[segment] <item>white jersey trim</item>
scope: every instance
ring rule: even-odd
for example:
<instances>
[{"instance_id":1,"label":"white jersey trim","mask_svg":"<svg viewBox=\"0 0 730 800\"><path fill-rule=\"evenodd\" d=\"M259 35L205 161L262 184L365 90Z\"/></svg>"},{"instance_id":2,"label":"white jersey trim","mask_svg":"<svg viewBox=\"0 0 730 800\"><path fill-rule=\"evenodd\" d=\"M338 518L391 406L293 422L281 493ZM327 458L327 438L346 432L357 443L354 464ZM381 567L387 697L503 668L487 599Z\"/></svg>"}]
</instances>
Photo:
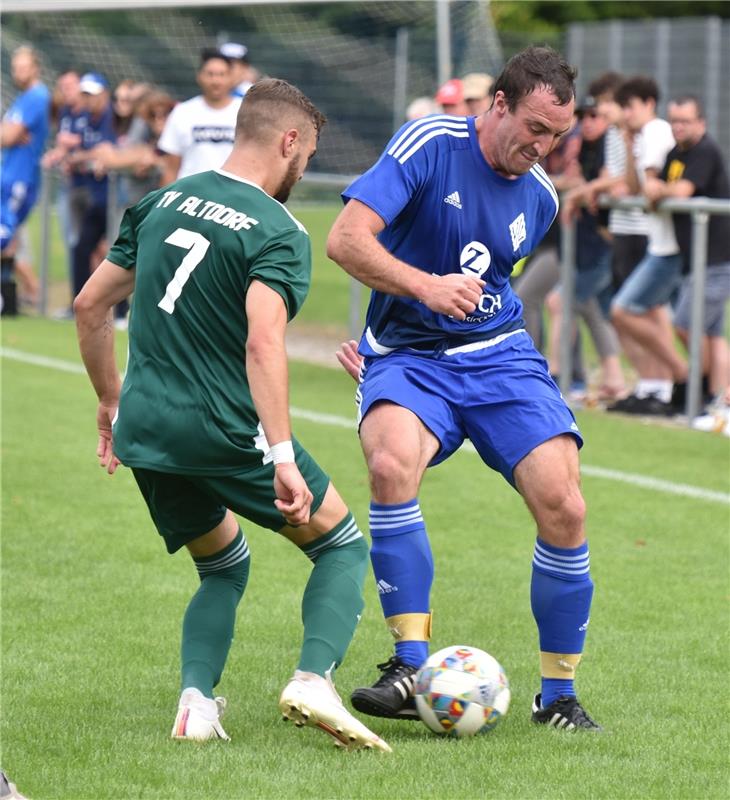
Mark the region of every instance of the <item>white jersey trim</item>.
<instances>
[{"instance_id":1,"label":"white jersey trim","mask_svg":"<svg viewBox=\"0 0 730 800\"><path fill-rule=\"evenodd\" d=\"M466 126L466 118L452 115L440 114L442 115L431 115L414 121L411 125L406 128L400 136L387 151L389 155L394 155L395 152L411 134L417 135L419 129L429 128L436 124L446 124L455 123Z\"/></svg>"},{"instance_id":2,"label":"white jersey trim","mask_svg":"<svg viewBox=\"0 0 730 800\"><path fill-rule=\"evenodd\" d=\"M281 207L300 230L309 236L308 232L304 225L287 209L285 205L278 201L262 188L260 185L229 172L222 169L214 169L215 172L229 178L256 188Z\"/></svg>"},{"instance_id":3,"label":"white jersey trim","mask_svg":"<svg viewBox=\"0 0 730 800\"><path fill-rule=\"evenodd\" d=\"M464 118L446 116L434 118L428 117L421 121L420 125L405 134L388 150L388 154L397 159L402 163L423 144L435 136L442 133L449 133L463 137L468 135L468 126Z\"/></svg>"},{"instance_id":4,"label":"white jersey trim","mask_svg":"<svg viewBox=\"0 0 730 800\"><path fill-rule=\"evenodd\" d=\"M468 130L460 131L450 130L446 128L439 128L421 137L402 157L398 158L399 163L403 164L416 152L431 139L439 135L446 135L458 138L468 138L469 134Z\"/></svg>"},{"instance_id":5,"label":"white jersey trim","mask_svg":"<svg viewBox=\"0 0 730 800\"><path fill-rule=\"evenodd\" d=\"M387 355L393 352L397 348L389 348L378 343L369 326L368 326L365 332L366 340L373 351L380 355Z\"/></svg>"},{"instance_id":6,"label":"white jersey trim","mask_svg":"<svg viewBox=\"0 0 730 800\"><path fill-rule=\"evenodd\" d=\"M555 214L557 215L559 208L559 201L557 193L550 179L542 167L537 164L535 164L530 171L536 179L548 192L552 198L555 204Z\"/></svg>"},{"instance_id":7,"label":"white jersey trim","mask_svg":"<svg viewBox=\"0 0 730 800\"><path fill-rule=\"evenodd\" d=\"M513 331L505 333L488 340L479 341L452 348L449 348L444 351L444 355L451 355L459 353L473 352L495 346L512 336L526 332L525 329L518 329Z\"/></svg>"}]
</instances>

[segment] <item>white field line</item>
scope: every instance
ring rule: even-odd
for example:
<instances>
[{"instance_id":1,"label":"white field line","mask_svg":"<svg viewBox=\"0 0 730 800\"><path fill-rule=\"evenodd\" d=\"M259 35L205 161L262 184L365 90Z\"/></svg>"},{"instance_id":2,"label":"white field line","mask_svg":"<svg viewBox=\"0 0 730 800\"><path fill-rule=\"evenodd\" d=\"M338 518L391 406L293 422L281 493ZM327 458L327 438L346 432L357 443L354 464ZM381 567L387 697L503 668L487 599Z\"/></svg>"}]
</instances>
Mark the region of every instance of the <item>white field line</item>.
<instances>
[{"instance_id":1,"label":"white field line","mask_svg":"<svg viewBox=\"0 0 730 800\"><path fill-rule=\"evenodd\" d=\"M655 491L713 502L730 505L730 493L726 493L686 484L680 484L639 474L629 473L611 469L581 464L582 475L615 481ZM83 365L76 363L2 347L0 353L2 357L28 364L83 375L87 374ZM356 426L354 419L292 407L291 412L292 417L332 427L339 427L354 430ZM460 450L476 454L476 450L470 442L466 442Z\"/></svg>"}]
</instances>

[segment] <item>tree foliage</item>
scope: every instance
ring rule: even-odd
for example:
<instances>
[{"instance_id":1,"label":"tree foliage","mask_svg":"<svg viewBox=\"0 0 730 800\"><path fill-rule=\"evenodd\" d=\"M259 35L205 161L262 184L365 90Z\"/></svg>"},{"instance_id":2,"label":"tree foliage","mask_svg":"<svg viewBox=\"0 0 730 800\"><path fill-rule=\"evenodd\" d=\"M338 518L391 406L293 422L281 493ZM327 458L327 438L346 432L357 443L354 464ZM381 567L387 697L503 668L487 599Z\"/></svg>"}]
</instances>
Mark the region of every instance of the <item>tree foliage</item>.
<instances>
[{"instance_id":1,"label":"tree foliage","mask_svg":"<svg viewBox=\"0 0 730 800\"><path fill-rule=\"evenodd\" d=\"M672 17L693 17L716 16L730 18L730 4L725 0L658 0L654 2L627 2L621 0L519 0L492 0L490 7L498 29L507 31L528 30L536 32L556 32L567 24L574 22L586 22L613 19L638 19Z\"/></svg>"}]
</instances>

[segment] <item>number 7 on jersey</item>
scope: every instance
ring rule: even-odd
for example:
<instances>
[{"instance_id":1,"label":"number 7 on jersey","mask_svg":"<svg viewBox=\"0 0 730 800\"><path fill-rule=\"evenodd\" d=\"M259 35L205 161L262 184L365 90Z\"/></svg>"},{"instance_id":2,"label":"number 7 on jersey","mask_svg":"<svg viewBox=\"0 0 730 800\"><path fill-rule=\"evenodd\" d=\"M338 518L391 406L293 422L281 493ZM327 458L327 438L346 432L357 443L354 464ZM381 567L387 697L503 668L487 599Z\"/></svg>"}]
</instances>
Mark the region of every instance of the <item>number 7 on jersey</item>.
<instances>
[{"instance_id":1,"label":"number 7 on jersey","mask_svg":"<svg viewBox=\"0 0 730 800\"><path fill-rule=\"evenodd\" d=\"M178 228L166 238L165 242L189 251L180 264L166 288L165 295L157 305L169 314L174 312L175 303L180 296L183 288L193 271L203 259L210 245L210 241L200 234L183 228Z\"/></svg>"}]
</instances>

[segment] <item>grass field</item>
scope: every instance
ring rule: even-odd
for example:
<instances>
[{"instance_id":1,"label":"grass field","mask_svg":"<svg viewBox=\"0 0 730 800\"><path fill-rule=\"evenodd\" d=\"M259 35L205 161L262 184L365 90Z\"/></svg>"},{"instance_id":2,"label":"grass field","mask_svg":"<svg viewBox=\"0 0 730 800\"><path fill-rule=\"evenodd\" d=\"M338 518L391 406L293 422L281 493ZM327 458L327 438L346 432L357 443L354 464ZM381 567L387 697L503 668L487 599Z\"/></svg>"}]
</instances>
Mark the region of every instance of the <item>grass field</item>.
<instances>
[{"instance_id":1,"label":"grass field","mask_svg":"<svg viewBox=\"0 0 730 800\"><path fill-rule=\"evenodd\" d=\"M166 556L130 474L124 469L111 479L95 465L95 397L80 367L72 324L20 318L2 325L2 766L31 800L158 798L576 798L723 798L728 796L728 724L730 452L728 439L589 412L578 415L587 442L582 457L596 597L578 686L587 708L608 730L604 736L576 736L534 727L529 720L530 699L538 687L536 637L528 605L533 526L517 494L466 450L428 474L421 495L436 560L434 648L465 642L491 651L504 664L514 690L510 714L491 735L459 742L440 739L419 724L376 720L371 724L395 749L391 756L337 752L325 735L281 723L276 706L277 695L295 665L300 639L299 598L308 573L307 560L275 535L244 524L252 549L252 575L240 612L230 661L219 690L230 699L226 727L233 741L195 747L168 739L179 691L177 665L181 614L198 581L186 555ZM368 484L353 427L352 383L338 371L296 363L291 366L296 433L330 472L363 526L367 521ZM337 682L343 694L375 677L374 665L391 651L372 581L367 582L365 614Z\"/></svg>"}]
</instances>

